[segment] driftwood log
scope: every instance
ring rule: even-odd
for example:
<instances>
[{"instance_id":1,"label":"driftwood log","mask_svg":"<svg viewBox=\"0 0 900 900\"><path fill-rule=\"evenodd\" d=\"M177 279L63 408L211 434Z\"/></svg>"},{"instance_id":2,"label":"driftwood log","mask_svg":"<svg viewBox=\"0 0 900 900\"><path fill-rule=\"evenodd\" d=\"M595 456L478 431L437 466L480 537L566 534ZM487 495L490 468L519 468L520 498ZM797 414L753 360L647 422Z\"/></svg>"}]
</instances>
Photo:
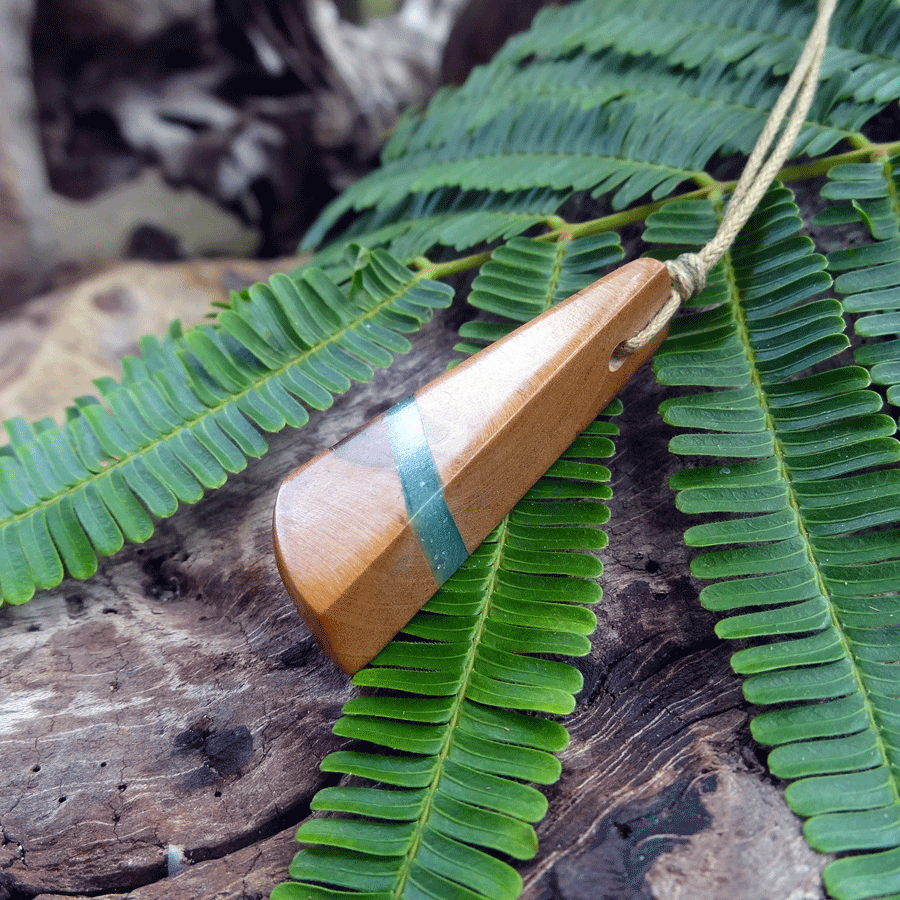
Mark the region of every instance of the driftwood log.
<instances>
[{"instance_id":1,"label":"driftwood log","mask_svg":"<svg viewBox=\"0 0 900 900\"><path fill-rule=\"evenodd\" d=\"M97 576L86 582L67 581L24 605L0 610L0 898L126 897L130 900L262 899L286 875L297 825L307 817L314 792L335 779L317 768L323 755L347 743L331 734L331 726L354 689L308 634L278 577L271 544L272 503L284 474L444 370L460 315L452 310L436 319L416 340L413 353L313 417L307 427L270 438L271 452L199 503L160 523L154 538L103 562ZM563 779L550 789L550 814L539 826L540 854L521 867L527 900L795 900L821 898L820 873L826 859L810 852L748 732L749 709L727 661L733 649L714 637L714 617L701 609L680 535L685 525L667 485L673 464L666 448L670 432L655 413L663 392L644 368L626 388L614 474L610 546L603 552L605 600L590 656L578 662L586 681L575 712L565 721L573 739L562 755Z\"/></svg>"}]
</instances>

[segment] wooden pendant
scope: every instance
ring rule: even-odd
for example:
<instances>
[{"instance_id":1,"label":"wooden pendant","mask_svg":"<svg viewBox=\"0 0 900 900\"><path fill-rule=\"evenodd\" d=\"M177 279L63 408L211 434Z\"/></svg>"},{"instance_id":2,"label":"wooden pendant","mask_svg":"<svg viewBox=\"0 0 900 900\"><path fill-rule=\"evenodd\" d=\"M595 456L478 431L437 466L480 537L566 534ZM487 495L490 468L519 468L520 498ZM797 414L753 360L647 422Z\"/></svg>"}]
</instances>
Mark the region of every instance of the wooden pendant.
<instances>
[{"instance_id":1,"label":"wooden pendant","mask_svg":"<svg viewBox=\"0 0 900 900\"><path fill-rule=\"evenodd\" d=\"M653 259L641 259L618 269L455 367L289 475L280 487L275 506L273 531L276 560L285 585L309 628L331 658L347 673L355 672L373 658L415 614L607 404L661 343L664 331L643 349L628 355L617 353L618 345L637 334L665 304L672 287L666 267Z\"/></svg>"}]
</instances>

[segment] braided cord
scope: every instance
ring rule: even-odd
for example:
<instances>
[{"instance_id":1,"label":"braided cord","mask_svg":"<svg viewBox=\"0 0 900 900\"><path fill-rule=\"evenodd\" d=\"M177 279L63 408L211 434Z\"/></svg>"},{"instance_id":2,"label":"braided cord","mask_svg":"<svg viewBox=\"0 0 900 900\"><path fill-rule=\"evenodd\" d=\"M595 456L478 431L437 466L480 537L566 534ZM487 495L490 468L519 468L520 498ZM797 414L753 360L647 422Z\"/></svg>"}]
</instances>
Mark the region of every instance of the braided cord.
<instances>
[{"instance_id":1,"label":"braided cord","mask_svg":"<svg viewBox=\"0 0 900 900\"><path fill-rule=\"evenodd\" d=\"M797 63L771 112L736 185L716 234L698 253L686 253L666 263L674 287L668 302L642 331L622 344L621 352L632 353L644 347L664 328L683 302L698 294L705 285L707 274L728 250L777 175L788 156L802 128L816 92L822 60L827 44L828 27L838 0L819 0L817 16ZM775 143L783 122L785 127Z\"/></svg>"}]
</instances>

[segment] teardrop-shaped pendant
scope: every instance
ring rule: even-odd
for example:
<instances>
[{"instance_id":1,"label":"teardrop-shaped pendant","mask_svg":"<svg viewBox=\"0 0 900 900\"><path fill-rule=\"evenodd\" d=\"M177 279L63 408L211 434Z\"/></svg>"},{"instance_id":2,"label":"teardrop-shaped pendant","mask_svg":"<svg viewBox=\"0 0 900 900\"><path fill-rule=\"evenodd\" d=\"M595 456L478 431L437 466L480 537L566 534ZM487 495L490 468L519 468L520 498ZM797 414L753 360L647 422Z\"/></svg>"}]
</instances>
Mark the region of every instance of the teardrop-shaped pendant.
<instances>
[{"instance_id":1,"label":"teardrop-shaped pendant","mask_svg":"<svg viewBox=\"0 0 900 900\"><path fill-rule=\"evenodd\" d=\"M414 615L608 403L662 342L665 328L637 352L622 354L619 346L646 326L667 301L673 288L665 265L643 258L619 268L458 365L289 475L280 487L275 506L273 531L276 560L286 586L309 628L331 658L347 673L355 672L373 658Z\"/></svg>"}]
</instances>

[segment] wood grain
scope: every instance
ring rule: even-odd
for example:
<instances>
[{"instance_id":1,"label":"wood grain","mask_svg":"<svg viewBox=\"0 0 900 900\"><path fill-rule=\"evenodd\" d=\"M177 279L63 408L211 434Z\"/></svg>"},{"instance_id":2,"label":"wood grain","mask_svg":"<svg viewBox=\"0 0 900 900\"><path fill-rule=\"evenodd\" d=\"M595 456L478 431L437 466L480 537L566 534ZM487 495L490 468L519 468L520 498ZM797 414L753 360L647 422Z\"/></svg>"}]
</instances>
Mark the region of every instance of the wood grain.
<instances>
[{"instance_id":1,"label":"wood grain","mask_svg":"<svg viewBox=\"0 0 900 900\"><path fill-rule=\"evenodd\" d=\"M616 347L646 326L667 300L672 286L664 264L643 258L618 269L416 391L412 407L404 407L402 421L418 416L423 454L431 454L445 497L429 496L420 506L411 499L405 468L416 465L416 439L391 437L396 408L290 474L279 490L272 527L277 562L286 585L307 625L332 659L350 674L370 661L416 613L462 560L459 554L435 562L426 530L438 530L435 544L449 544L454 526L470 554L652 354L666 334L663 330L640 352L619 356ZM429 521L428 508L445 502L450 516Z\"/></svg>"}]
</instances>

